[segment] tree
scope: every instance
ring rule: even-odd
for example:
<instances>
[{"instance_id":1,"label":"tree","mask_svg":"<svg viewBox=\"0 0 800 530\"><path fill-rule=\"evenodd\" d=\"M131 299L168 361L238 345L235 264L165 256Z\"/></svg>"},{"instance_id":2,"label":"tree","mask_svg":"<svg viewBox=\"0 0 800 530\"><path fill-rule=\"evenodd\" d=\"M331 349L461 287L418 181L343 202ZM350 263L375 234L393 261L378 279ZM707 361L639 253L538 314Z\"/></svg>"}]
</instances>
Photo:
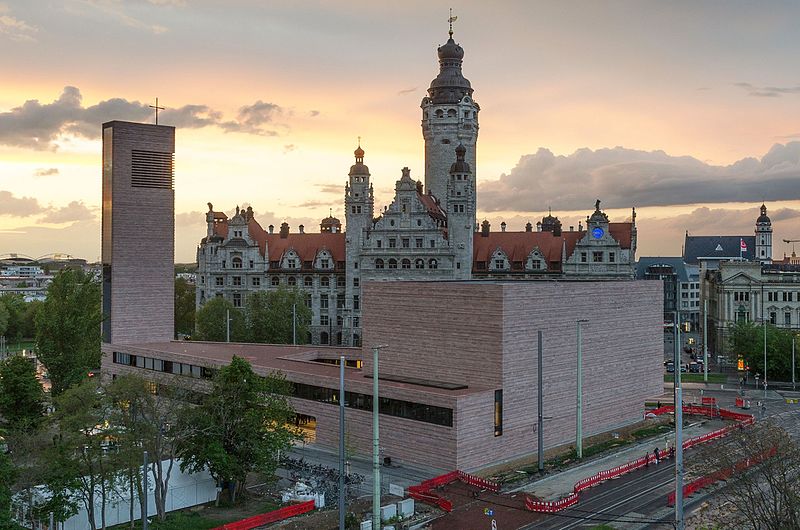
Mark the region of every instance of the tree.
<instances>
[{"instance_id":1,"label":"tree","mask_svg":"<svg viewBox=\"0 0 800 530\"><path fill-rule=\"evenodd\" d=\"M29 432L38 428L41 424L44 417L45 408L44 403L44 392L41 385L36 377L35 367L32 361L19 355L15 355L0 363L0 411L9 429L19 432Z\"/></svg>"},{"instance_id":2,"label":"tree","mask_svg":"<svg viewBox=\"0 0 800 530\"><path fill-rule=\"evenodd\" d=\"M275 373L266 377L257 376L247 360L234 356L230 364L220 369L213 380L211 392L205 396L200 406L188 410L180 420L185 429L191 426L190 434L180 443L178 450L182 469L197 472L207 468L218 483L229 488L231 501L235 503L237 492L243 489L248 472L257 471L271 475L278 465L279 453L288 449L297 436L289 423L294 414L287 397L290 391L290 384L282 375Z\"/></svg>"},{"instance_id":3,"label":"tree","mask_svg":"<svg viewBox=\"0 0 800 530\"><path fill-rule=\"evenodd\" d=\"M0 336L5 335L6 331L7 331L10 317L9 313L4 303L0 303Z\"/></svg>"},{"instance_id":4,"label":"tree","mask_svg":"<svg viewBox=\"0 0 800 530\"><path fill-rule=\"evenodd\" d=\"M783 428L779 417L756 422L752 427L736 430L719 441L702 447L693 459L696 463L690 473L700 476L717 473L726 479L726 485L717 492L733 509L728 511L728 520L720 523L723 528L779 530L800 528L800 484L796 478L800 468L800 449ZM793 412L788 414L787 421L796 422Z\"/></svg>"},{"instance_id":5,"label":"tree","mask_svg":"<svg viewBox=\"0 0 800 530\"><path fill-rule=\"evenodd\" d=\"M33 300L33 301L26 303L24 313L21 320L20 330L22 338L31 338L35 337L36 333L35 315L42 303L41 301Z\"/></svg>"},{"instance_id":6,"label":"tree","mask_svg":"<svg viewBox=\"0 0 800 530\"><path fill-rule=\"evenodd\" d=\"M82 380L88 371L99 368L101 357L100 345L101 339L100 325L102 320L100 305L100 290L99 283L80 269L65 269L57 274L48 289L46 299L42 304L36 314L36 339L38 358L47 368L52 386L52 394L56 396Z\"/></svg>"},{"instance_id":7,"label":"tree","mask_svg":"<svg viewBox=\"0 0 800 530\"><path fill-rule=\"evenodd\" d=\"M0 481L0 530L9 530L19 528L11 521L12 507L11 503L12 497L12 492L11 487L14 483L17 473L16 469L9 456L0 445L0 477L3 477ZM0 442L4 439L0 436Z\"/></svg>"},{"instance_id":8,"label":"tree","mask_svg":"<svg viewBox=\"0 0 800 530\"><path fill-rule=\"evenodd\" d=\"M150 458L149 471L155 486L155 507L160 520L166 519L169 483L176 457L177 445L182 438L183 433L179 428L178 419L188 405L183 394L190 391L172 387L161 387L157 395L153 394L149 382L136 375L124 375L115 379L107 388L107 395L115 404L111 422L122 427L119 437L120 453L128 471L129 491L132 500L134 488L138 490L139 498L141 503L141 471L142 451L147 450Z\"/></svg>"},{"instance_id":9,"label":"tree","mask_svg":"<svg viewBox=\"0 0 800 530\"><path fill-rule=\"evenodd\" d=\"M244 314L223 297L215 297L203 305L196 314L197 335L200 340L224 342L226 338L226 320L228 312L230 316L230 341L246 341L246 330Z\"/></svg>"},{"instance_id":10,"label":"tree","mask_svg":"<svg viewBox=\"0 0 800 530\"><path fill-rule=\"evenodd\" d=\"M8 340L12 342L17 342L23 338L23 321L26 309L26 304L22 295L16 294L5 294L0 297L0 305L4 305L8 315L8 320L7 327L5 334Z\"/></svg>"},{"instance_id":11,"label":"tree","mask_svg":"<svg viewBox=\"0 0 800 530\"><path fill-rule=\"evenodd\" d=\"M729 326L729 337L731 349L738 355L742 356L750 367L751 372L764 374L764 334L766 329L767 347L767 373L769 380L791 381L791 354L792 334L790 330L779 328L770 324L764 325L759 323L749 322L738 322Z\"/></svg>"},{"instance_id":12,"label":"tree","mask_svg":"<svg viewBox=\"0 0 800 530\"><path fill-rule=\"evenodd\" d=\"M176 339L179 334L191 335L194 331L195 323L196 289L191 285L183 278L176 278L175 283L174 320Z\"/></svg>"},{"instance_id":13,"label":"tree","mask_svg":"<svg viewBox=\"0 0 800 530\"><path fill-rule=\"evenodd\" d=\"M291 344L293 340L293 331L297 339L297 343L302 344L306 342L309 327L311 319L311 310L306 306L304 294L296 288L290 289L281 287L276 290L270 291L260 291L250 294L247 299L246 308L246 315L249 341L279 344ZM293 310L296 326L293 330Z\"/></svg>"}]
</instances>

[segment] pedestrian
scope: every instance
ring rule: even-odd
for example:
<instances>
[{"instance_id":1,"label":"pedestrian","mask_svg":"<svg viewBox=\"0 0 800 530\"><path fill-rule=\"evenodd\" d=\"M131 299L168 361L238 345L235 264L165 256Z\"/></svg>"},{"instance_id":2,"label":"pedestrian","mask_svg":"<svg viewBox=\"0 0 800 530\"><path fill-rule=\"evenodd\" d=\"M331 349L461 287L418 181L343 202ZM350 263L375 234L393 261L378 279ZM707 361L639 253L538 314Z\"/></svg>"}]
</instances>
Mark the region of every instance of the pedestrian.
<instances>
[{"instance_id":1,"label":"pedestrian","mask_svg":"<svg viewBox=\"0 0 800 530\"><path fill-rule=\"evenodd\" d=\"M658 464L659 462L659 451L657 446L654 450L655 463Z\"/></svg>"},{"instance_id":2,"label":"pedestrian","mask_svg":"<svg viewBox=\"0 0 800 530\"><path fill-rule=\"evenodd\" d=\"M675 452L675 447L673 446L671 446L669 450L669 454L670 458L674 458Z\"/></svg>"},{"instance_id":3,"label":"pedestrian","mask_svg":"<svg viewBox=\"0 0 800 530\"><path fill-rule=\"evenodd\" d=\"M660 409L662 405L660 400L658 400L657 403L657 409Z\"/></svg>"}]
</instances>

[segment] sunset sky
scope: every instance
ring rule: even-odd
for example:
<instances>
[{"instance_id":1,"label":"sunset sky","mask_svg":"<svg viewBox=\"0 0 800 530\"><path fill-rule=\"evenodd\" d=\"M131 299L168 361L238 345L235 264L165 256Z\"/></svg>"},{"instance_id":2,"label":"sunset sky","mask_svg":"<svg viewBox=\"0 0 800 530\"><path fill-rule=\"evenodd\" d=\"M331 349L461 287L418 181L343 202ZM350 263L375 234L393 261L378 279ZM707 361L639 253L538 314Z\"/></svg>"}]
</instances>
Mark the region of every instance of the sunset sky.
<instances>
[{"instance_id":1,"label":"sunset sky","mask_svg":"<svg viewBox=\"0 0 800 530\"><path fill-rule=\"evenodd\" d=\"M679 255L684 234L752 234L758 206L765 200L773 221L776 258L792 250L781 239L800 239L800 4L795 2L695 1L514 1L502 2L374 1L0 0L0 255L15 252L35 257L59 251L95 261L100 254L100 124L110 120L151 121L154 98L166 107L158 121L176 127L176 260L194 261L194 249L203 235L206 202L230 213L238 205L252 205L261 224L317 225L330 210L343 220L344 183L360 135L380 209L390 201L402 166L410 166L413 178L424 178L420 101L438 70L436 48L447 40L448 7L457 15L454 39L465 48L464 72L481 107L477 170L479 218L517 230L552 210L567 227L590 213L597 197L612 220L624 221L636 206L640 255Z\"/></svg>"}]
</instances>

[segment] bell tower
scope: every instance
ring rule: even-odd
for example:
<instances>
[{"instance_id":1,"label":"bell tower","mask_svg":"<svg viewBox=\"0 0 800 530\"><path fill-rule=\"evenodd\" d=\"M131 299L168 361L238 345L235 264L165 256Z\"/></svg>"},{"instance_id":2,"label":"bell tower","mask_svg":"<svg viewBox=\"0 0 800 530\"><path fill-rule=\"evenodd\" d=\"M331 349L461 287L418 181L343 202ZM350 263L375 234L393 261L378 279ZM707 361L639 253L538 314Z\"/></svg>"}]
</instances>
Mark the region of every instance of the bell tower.
<instances>
[{"instance_id":1,"label":"bell tower","mask_svg":"<svg viewBox=\"0 0 800 530\"><path fill-rule=\"evenodd\" d=\"M472 269L473 247L473 240L475 229L475 183L470 166L466 159L467 149L460 143L456 149L456 162L451 165L447 189L447 197L448 233L454 253L454 279L470 279Z\"/></svg>"},{"instance_id":2,"label":"bell tower","mask_svg":"<svg viewBox=\"0 0 800 530\"><path fill-rule=\"evenodd\" d=\"M772 262L772 231L771 220L767 215L767 207L762 203L760 210L760 216L756 219L755 234L755 254L754 259L768 264Z\"/></svg>"},{"instance_id":3,"label":"bell tower","mask_svg":"<svg viewBox=\"0 0 800 530\"><path fill-rule=\"evenodd\" d=\"M421 101L422 117L422 128L425 145L425 188L440 200L444 209L448 211L447 204L447 191L450 167L453 162L453 148L462 144L467 150L466 161L472 169L472 179L475 180L476 156L476 145L478 133L478 114L480 107L472 98L473 90L469 81L463 76L461 68L464 55L464 49L453 40L452 16L448 42L438 48L440 71L437 77L431 82L427 96Z\"/></svg>"}]
</instances>

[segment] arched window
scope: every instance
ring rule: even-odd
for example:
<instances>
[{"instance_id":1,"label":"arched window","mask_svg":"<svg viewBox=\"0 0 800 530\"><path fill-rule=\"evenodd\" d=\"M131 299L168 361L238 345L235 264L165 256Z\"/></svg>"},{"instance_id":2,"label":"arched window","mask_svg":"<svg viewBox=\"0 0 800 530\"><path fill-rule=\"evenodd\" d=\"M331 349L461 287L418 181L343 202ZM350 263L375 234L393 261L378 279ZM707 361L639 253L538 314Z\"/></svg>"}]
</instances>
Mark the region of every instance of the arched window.
<instances>
[{"instance_id":1,"label":"arched window","mask_svg":"<svg viewBox=\"0 0 800 530\"><path fill-rule=\"evenodd\" d=\"M297 285L296 277L292 276L290 276L287 281L288 285L293 287Z\"/></svg>"},{"instance_id":2,"label":"arched window","mask_svg":"<svg viewBox=\"0 0 800 530\"><path fill-rule=\"evenodd\" d=\"M320 335L320 344L326 345L329 344L329 335L328 333L323 331Z\"/></svg>"},{"instance_id":3,"label":"arched window","mask_svg":"<svg viewBox=\"0 0 800 530\"><path fill-rule=\"evenodd\" d=\"M447 114L448 117L456 117L457 115L457 114L455 109L448 109Z\"/></svg>"},{"instance_id":4,"label":"arched window","mask_svg":"<svg viewBox=\"0 0 800 530\"><path fill-rule=\"evenodd\" d=\"M375 268L378 269L383 269L384 267L384 260L379 258L375 260Z\"/></svg>"},{"instance_id":5,"label":"arched window","mask_svg":"<svg viewBox=\"0 0 800 530\"><path fill-rule=\"evenodd\" d=\"M415 262L415 268L418 269L424 269L425 264L423 259L416 259Z\"/></svg>"},{"instance_id":6,"label":"arched window","mask_svg":"<svg viewBox=\"0 0 800 530\"><path fill-rule=\"evenodd\" d=\"M444 116L444 111L441 109L437 109L436 112L436 117L439 118L443 118Z\"/></svg>"},{"instance_id":7,"label":"arched window","mask_svg":"<svg viewBox=\"0 0 800 530\"><path fill-rule=\"evenodd\" d=\"M280 281L278 276L272 276L271 279L271 284L273 287L277 287L279 285Z\"/></svg>"},{"instance_id":8,"label":"arched window","mask_svg":"<svg viewBox=\"0 0 800 530\"><path fill-rule=\"evenodd\" d=\"M242 267L242 259L239 257L233 257L231 261L232 267L232 268L237 269L241 269Z\"/></svg>"},{"instance_id":9,"label":"arched window","mask_svg":"<svg viewBox=\"0 0 800 530\"><path fill-rule=\"evenodd\" d=\"M430 259L428 263L428 267L431 269L437 269L438 267L438 263L436 259Z\"/></svg>"},{"instance_id":10,"label":"arched window","mask_svg":"<svg viewBox=\"0 0 800 530\"><path fill-rule=\"evenodd\" d=\"M411 267L411 261L408 259L403 259L401 263L401 268L406 269L410 269Z\"/></svg>"},{"instance_id":11,"label":"arched window","mask_svg":"<svg viewBox=\"0 0 800 530\"><path fill-rule=\"evenodd\" d=\"M304 286L307 287L312 287L313 285L313 280L311 276L306 276L304 279Z\"/></svg>"},{"instance_id":12,"label":"arched window","mask_svg":"<svg viewBox=\"0 0 800 530\"><path fill-rule=\"evenodd\" d=\"M330 283L330 281L329 277L325 276L324 276L320 278L320 283L321 287L329 287Z\"/></svg>"},{"instance_id":13,"label":"arched window","mask_svg":"<svg viewBox=\"0 0 800 530\"><path fill-rule=\"evenodd\" d=\"M388 264L388 268L391 269L397 269L397 260L393 258L389 260Z\"/></svg>"}]
</instances>

